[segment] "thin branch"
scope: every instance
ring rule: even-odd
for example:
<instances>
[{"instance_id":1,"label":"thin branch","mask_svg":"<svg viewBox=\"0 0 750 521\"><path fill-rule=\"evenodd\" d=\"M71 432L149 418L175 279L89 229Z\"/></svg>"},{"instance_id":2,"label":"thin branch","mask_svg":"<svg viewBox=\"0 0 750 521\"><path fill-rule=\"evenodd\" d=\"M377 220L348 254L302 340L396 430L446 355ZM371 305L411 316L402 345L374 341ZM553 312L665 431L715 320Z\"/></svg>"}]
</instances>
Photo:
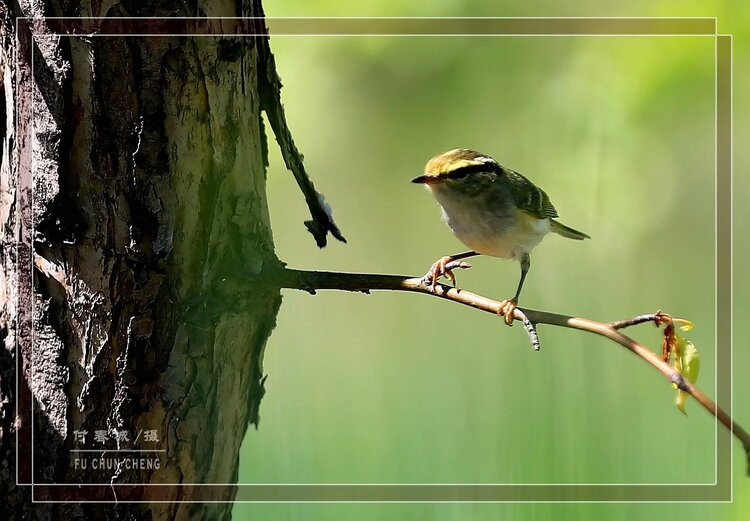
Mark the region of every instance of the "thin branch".
<instances>
[{"instance_id":1,"label":"thin branch","mask_svg":"<svg viewBox=\"0 0 750 521\"><path fill-rule=\"evenodd\" d=\"M610 339L638 356L658 371L668 380L690 395L740 440L747 454L750 469L750 434L743 428L731 419L730 415L694 385L647 347L620 332L619 329L647 322L654 322L658 325L667 315L660 312L643 315L627 320L607 323L566 315L517 307L513 317L531 325L544 324L590 332ZM406 291L425 294L452 301L494 314L501 314L501 302L465 290L438 284L434 288L426 285L422 278L392 275L309 271L284 268L278 271L276 278L282 288L303 290L313 294L318 290L341 290L368 293L374 290Z\"/></svg>"},{"instance_id":2,"label":"thin branch","mask_svg":"<svg viewBox=\"0 0 750 521\"><path fill-rule=\"evenodd\" d=\"M610 323L611 327L617 330L645 323L652 322L656 323L658 326L665 316L660 312L656 313L644 314L628 319Z\"/></svg>"},{"instance_id":3,"label":"thin branch","mask_svg":"<svg viewBox=\"0 0 750 521\"><path fill-rule=\"evenodd\" d=\"M256 30L265 36L258 38L259 78L259 87L262 110L265 111L281 151L286 166L292 173L298 185L304 196L312 218L304 223L308 230L312 234L321 249L327 245L327 233L330 232L338 241L347 242L332 217L332 210L321 193L317 191L305 168L302 154L298 151L287 123L281 98L281 92L282 84L277 72L275 60L268 41L267 30L263 21L258 19Z\"/></svg>"}]
</instances>

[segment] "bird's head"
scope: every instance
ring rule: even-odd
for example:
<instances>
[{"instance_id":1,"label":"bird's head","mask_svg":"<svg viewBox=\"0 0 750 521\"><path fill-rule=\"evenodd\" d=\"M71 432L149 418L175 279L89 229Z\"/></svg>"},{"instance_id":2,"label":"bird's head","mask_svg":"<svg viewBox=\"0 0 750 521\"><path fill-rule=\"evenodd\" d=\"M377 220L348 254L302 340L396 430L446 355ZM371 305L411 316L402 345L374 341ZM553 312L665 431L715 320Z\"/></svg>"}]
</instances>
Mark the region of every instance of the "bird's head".
<instances>
[{"instance_id":1,"label":"bird's head","mask_svg":"<svg viewBox=\"0 0 750 521\"><path fill-rule=\"evenodd\" d=\"M468 184L476 184L479 179L493 180L496 176L502 174L502 167L491 157L480 152L468 149L454 149L435 156L427 163L423 174L413 179L412 182L426 185L430 189Z\"/></svg>"}]
</instances>

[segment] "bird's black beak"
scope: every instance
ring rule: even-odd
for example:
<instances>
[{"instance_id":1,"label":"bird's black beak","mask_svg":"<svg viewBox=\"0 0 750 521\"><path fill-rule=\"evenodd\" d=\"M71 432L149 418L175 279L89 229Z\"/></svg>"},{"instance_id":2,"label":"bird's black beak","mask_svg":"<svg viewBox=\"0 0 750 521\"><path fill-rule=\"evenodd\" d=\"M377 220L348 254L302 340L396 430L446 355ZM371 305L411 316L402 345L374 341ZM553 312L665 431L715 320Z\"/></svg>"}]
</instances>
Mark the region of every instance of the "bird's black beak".
<instances>
[{"instance_id":1,"label":"bird's black beak","mask_svg":"<svg viewBox=\"0 0 750 521\"><path fill-rule=\"evenodd\" d=\"M417 177L416 177L411 180L412 183L423 184L424 184L430 181L431 177L426 175L422 175Z\"/></svg>"}]
</instances>

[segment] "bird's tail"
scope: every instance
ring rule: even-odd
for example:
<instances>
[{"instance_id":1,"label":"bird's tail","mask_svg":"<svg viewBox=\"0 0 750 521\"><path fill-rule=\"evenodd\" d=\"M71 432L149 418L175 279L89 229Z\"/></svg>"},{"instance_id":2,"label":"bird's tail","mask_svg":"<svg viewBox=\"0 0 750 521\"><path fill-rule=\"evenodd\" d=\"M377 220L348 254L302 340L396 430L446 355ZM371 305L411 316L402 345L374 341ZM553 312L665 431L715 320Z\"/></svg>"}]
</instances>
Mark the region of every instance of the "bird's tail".
<instances>
[{"instance_id":1,"label":"bird's tail","mask_svg":"<svg viewBox=\"0 0 750 521\"><path fill-rule=\"evenodd\" d=\"M564 237L577 240L590 239L590 236L584 233L564 225L561 223L551 219L551 231L552 231Z\"/></svg>"}]
</instances>

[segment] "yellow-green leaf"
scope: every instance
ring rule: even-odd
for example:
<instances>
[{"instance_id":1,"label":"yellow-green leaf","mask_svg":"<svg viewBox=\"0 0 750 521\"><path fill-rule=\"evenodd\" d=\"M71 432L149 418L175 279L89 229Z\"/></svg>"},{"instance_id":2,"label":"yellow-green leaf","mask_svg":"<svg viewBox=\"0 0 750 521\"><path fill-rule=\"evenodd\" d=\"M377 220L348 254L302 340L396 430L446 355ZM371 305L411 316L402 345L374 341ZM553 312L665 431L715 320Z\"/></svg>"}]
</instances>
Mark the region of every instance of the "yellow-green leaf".
<instances>
[{"instance_id":1,"label":"yellow-green leaf","mask_svg":"<svg viewBox=\"0 0 750 521\"><path fill-rule=\"evenodd\" d=\"M689 331L693 328L693 324L691 321L684 319L675 318L672 322L679 325L681 330L684 331Z\"/></svg>"},{"instance_id":2,"label":"yellow-green leaf","mask_svg":"<svg viewBox=\"0 0 750 521\"><path fill-rule=\"evenodd\" d=\"M675 354L679 359L679 364L675 362L675 366L683 377L693 383L697 381L700 365L700 358L696 346L690 341L677 334L677 349ZM685 414L685 403L689 394L685 391L677 389L676 404L679 410Z\"/></svg>"}]
</instances>

